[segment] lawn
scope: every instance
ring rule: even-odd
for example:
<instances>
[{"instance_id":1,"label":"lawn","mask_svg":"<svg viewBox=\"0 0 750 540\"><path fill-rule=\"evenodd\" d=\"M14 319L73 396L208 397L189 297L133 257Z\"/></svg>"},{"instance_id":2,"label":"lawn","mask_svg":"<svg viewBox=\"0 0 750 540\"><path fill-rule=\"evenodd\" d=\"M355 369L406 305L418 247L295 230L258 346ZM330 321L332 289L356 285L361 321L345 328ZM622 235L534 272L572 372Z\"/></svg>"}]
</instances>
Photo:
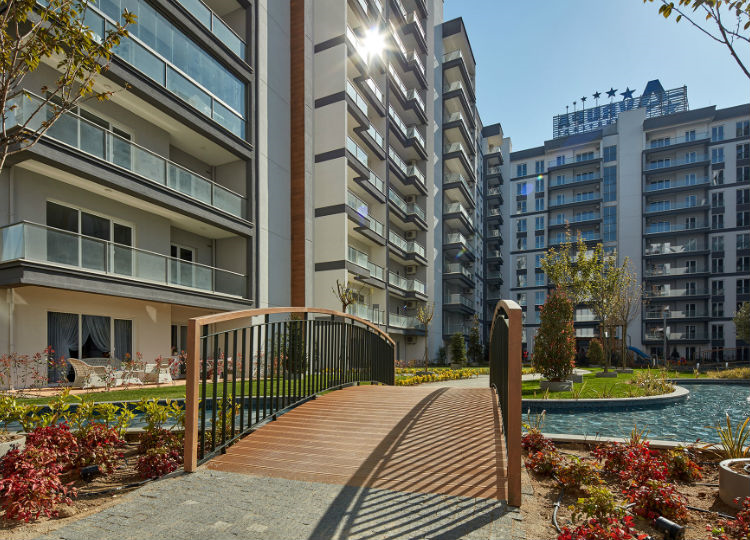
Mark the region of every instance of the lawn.
<instances>
[{"instance_id":1,"label":"lawn","mask_svg":"<svg viewBox=\"0 0 750 540\"><path fill-rule=\"evenodd\" d=\"M598 398L622 398L643 396L647 394L644 389L629 383L637 374L647 372L647 369L635 369L633 374L618 373L616 378L596 378L595 373L604 370L600 368L594 368L586 367L593 373L583 376L583 383L574 383L574 392L550 392L546 394L540 388L539 381L523 381L522 386L522 397L529 399L542 399L546 397L552 399ZM667 378L696 378L692 372L666 371ZM699 377L706 378L706 374L700 374ZM662 373L656 370L651 370L652 373ZM581 394L575 396L576 392Z\"/></svg>"}]
</instances>

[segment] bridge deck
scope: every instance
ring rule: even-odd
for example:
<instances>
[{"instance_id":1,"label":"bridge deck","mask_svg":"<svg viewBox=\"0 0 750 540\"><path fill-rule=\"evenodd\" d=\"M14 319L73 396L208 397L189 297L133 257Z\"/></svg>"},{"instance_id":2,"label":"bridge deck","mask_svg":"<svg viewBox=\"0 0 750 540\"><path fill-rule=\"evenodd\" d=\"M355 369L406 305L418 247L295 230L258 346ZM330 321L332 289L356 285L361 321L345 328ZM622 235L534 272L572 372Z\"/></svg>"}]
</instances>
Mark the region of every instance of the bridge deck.
<instances>
[{"instance_id":1,"label":"bridge deck","mask_svg":"<svg viewBox=\"0 0 750 540\"><path fill-rule=\"evenodd\" d=\"M441 494L506 500L506 472L501 420L492 389L429 387L358 386L329 393L288 412L227 449L226 453L208 462L206 466L211 469L298 480L388 489L398 491Z\"/></svg>"}]
</instances>

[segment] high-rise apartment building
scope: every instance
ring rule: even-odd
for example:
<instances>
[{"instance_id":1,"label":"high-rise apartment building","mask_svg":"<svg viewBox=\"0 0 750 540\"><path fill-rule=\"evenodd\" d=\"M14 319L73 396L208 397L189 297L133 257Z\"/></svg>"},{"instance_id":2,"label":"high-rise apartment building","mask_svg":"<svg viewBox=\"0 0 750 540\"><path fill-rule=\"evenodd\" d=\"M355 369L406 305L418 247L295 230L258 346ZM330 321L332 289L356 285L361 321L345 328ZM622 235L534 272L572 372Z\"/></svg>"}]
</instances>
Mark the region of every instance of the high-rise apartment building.
<instances>
[{"instance_id":1,"label":"high-rise apartment building","mask_svg":"<svg viewBox=\"0 0 750 540\"><path fill-rule=\"evenodd\" d=\"M505 197L510 218L508 257L505 273L509 292L525 308L524 340L530 352L549 285L540 265L547 248L560 245L565 239L566 228L590 245L602 242L605 252L616 252L620 263L628 256L644 288L644 308L628 329L627 344L649 355L664 356L665 335L669 358L693 360L700 357L747 356L747 344L738 341L730 319L738 306L748 299L749 246L748 193L750 178L749 104L719 110L712 106L689 111L686 87L666 91L658 81L651 81L637 98L627 91L622 100L554 117L554 138L535 148L512 152L506 170L511 180ZM577 305L575 317L580 350L586 349L588 340L598 334L597 323L590 309Z\"/></svg>"}]
</instances>

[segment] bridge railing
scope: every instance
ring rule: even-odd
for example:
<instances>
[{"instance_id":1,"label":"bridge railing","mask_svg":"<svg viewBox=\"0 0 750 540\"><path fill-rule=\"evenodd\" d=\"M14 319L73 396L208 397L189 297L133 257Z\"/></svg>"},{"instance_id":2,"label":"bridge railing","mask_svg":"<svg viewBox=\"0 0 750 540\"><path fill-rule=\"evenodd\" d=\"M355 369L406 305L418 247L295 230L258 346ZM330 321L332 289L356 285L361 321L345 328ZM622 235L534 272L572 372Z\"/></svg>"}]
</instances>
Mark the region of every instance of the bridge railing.
<instances>
[{"instance_id":1,"label":"bridge railing","mask_svg":"<svg viewBox=\"0 0 750 540\"><path fill-rule=\"evenodd\" d=\"M520 305L510 300L499 300L495 309L490 332L489 358L490 372L490 384L497 393L499 407L501 411L506 454L507 486L508 505L521 506L521 389L522 385L521 374L521 336L522 318Z\"/></svg>"},{"instance_id":2,"label":"bridge railing","mask_svg":"<svg viewBox=\"0 0 750 540\"><path fill-rule=\"evenodd\" d=\"M308 308L268 308L221 313L190 319L188 329L184 466L186 472L190 472L262 423L322 392L361 382L395 384L395 345L392 339L376 326L359 317L331 310Z\"/></svg>"}]
</instances>

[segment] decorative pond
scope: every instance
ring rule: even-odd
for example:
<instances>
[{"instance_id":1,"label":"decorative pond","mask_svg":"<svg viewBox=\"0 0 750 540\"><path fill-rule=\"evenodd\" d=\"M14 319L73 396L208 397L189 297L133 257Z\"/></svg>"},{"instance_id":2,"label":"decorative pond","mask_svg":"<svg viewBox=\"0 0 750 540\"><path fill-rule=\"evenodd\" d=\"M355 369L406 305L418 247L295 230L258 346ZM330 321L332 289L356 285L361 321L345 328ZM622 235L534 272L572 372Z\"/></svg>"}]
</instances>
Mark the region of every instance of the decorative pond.
<instances>
[{"instance_id":1,"label":"decorative pond","mask_svg":"<svg viewBox=\"0 0 750 540\"><path fill-rule=\"evenodd\" d=\"M725 384L695 384L679 383L689 390L690 394L686 401L649 408L609 410L587 410L572 412L561 412L547 411L545 423L543 430L548 433L560 433L593 436L599 435L603 436L626 437L637 423L639 430L644 429L648 430L648 437L653 439L694 442L698 439L705 442L719 442L718 436L711 426L726 425L725 413L729 414L733 426L744 421L750 414L750 387L747 383Z\"/></svg>"}]
</instances>

